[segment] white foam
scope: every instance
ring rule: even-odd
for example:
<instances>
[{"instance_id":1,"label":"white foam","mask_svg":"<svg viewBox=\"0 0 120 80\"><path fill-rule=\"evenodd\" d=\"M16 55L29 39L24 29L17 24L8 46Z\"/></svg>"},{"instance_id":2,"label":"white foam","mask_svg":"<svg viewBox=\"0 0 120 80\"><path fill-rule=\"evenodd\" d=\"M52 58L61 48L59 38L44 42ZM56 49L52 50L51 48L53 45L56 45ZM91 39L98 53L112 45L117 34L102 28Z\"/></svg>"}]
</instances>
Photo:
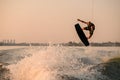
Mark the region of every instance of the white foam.
<instances>
[{"instance_id":1,"label":"white foam","mask_svg":"<svg viewBox=\"0 0 120 80\"><path fill-rule=\"evenodd\" d=\"M89 69L96 64L100 62L99 60L102 60L99 58L103 57L101 55L97 53L98 51L98 50L96 51L96 49L92 48L89 50L85 48L72 47L54 46L48 46L48 47L36 49L36 51L32 50L28 50L31 51L27 53L31 54L31 56L27 56L16 64L14 64L7 67L10 69L11 75L12 80L56 80L56 77L58 74L63 75L67 75L75 77L80 79L95 80L98 78L96 77L102 77L100 73L95 70L90 71ZM83 52L82 50L83 48ZM89 51L86 51L87 50ZM87 64L88 63L90 64Z\"/></svg>"}]
</instances>

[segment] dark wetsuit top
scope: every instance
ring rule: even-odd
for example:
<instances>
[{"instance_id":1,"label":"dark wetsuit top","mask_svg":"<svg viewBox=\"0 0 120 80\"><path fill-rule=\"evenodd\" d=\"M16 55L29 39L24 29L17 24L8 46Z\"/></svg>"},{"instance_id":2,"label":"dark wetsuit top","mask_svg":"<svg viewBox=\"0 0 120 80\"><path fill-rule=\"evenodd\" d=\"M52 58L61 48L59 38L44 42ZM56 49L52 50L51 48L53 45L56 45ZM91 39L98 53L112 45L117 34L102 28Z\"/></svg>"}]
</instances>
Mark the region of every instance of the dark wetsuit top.
<instances>
[{"instance_id":1,"label":"dark wetsuit top","mask_svg":"<svg viewBox=\"0 0 120 80\"><path fill-rule=\"evenodd\" d=\"M88 30L89 30L91 35L92 35L95 29L95 25L94 24L90 22L88 26L83 29ZM92 26L93 30L91 28Z\"/></svg>"}]
</instances>

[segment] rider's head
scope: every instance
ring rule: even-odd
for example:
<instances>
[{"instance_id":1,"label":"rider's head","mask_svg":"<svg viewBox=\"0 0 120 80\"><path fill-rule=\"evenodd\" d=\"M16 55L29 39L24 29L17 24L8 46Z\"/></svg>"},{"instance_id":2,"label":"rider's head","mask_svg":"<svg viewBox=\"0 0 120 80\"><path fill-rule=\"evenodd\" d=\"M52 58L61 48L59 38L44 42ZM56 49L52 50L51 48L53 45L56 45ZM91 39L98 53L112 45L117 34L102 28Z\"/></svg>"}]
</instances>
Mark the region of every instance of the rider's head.
<instances>
[{"instance_id":1,"label":"rider's head","mask_svg":"<svg viewBox=\"0 0 120 80\"><path fill-rule=\"evenodd\" d=\"M91 23L91 21L88 22Z\"/></svg>"}]
</instances>

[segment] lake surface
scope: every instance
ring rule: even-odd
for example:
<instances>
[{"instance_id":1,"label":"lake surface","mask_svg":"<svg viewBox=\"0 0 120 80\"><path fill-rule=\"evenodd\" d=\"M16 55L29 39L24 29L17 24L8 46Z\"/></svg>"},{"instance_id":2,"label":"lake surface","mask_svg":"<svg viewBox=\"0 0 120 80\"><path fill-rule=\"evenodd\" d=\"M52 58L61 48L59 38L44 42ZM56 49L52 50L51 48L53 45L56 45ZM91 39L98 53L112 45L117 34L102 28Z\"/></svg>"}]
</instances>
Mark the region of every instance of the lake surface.
<instances>
[{"instance_id":1,"label":"lake surface","mask_svg":"<svg viewBox=\"0 0 120 80\"><path fill-rule=\"evenodd\" d=\"M22 47L15 46L13 47L8 46L6 47L2 46L1 48L0 46L0 62L3 63L7 64L5 67L10 70L10 80L99 80L105 80L106 76L103 75L98 71L94 68L91 70L92 67L105 62L112 58L116 57L120 57L120 47L74 47L56 46L40 46L34 47L36 46Z\"/></svg>"}]
</instances>

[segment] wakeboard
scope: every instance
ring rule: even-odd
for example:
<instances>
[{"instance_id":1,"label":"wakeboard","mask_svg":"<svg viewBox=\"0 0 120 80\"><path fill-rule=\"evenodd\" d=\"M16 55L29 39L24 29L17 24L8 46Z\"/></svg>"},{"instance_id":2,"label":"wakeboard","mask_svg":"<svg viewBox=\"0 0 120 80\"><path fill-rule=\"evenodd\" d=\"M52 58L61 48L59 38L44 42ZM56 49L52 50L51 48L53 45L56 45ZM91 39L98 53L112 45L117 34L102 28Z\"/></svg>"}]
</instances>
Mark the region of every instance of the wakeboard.
<instances>
[{"instance_id":1,"label":"wakeboard","mask_svg":"<svg viewBox=\"0 0 120 80\"><path fill-rule=\"evenodd\" d=\"M75 28L78 35L80 39L85 46L89 46L89 42L85 34L79 24L77 24L79 23L75 24Z\"/></svg>"}]
</instances>

